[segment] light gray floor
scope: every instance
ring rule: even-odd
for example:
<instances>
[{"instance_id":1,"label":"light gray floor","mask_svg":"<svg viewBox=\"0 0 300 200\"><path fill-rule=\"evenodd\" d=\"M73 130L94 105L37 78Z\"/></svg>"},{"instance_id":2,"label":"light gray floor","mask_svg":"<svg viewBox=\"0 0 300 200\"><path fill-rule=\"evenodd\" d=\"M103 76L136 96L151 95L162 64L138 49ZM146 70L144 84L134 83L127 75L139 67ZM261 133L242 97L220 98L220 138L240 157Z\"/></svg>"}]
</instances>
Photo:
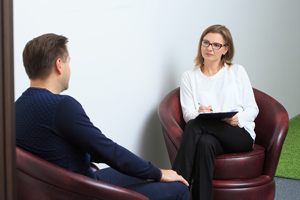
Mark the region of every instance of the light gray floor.
<instances>
[{"instance_id":1,"label":"light gray floor","mask_svg":"<svg viewBox=\"0 0 300 200\"><path fill-rule=\"evenodd\" d=\"M275 177L276 189L275 196L275 200L300 200L300 180L290 179L278 177Z\"/></svg>"}]
</instances>

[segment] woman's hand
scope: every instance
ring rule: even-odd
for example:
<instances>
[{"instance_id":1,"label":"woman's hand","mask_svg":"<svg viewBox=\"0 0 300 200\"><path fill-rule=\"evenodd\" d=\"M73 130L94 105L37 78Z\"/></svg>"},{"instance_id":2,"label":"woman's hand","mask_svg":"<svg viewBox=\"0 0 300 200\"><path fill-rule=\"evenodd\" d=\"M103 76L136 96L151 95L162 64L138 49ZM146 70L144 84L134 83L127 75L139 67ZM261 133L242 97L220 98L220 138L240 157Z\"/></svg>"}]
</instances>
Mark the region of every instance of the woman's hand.
<instances>
[{"instance_id":1,"label":"woman's hand","mask_svg":"<svg viewBox=\"0 0 300 200\"><path fill-rule=\"evenodd\" d=\"M160 180L160 182L173 182L178 181L183 183L187 186L189 186L188 182L180 175L178 175L176 171L170 170L166 170L160 169L162 174L162 176Z\"/></svg>"},{"instance_id":2,"label":"woman's hand","mask_svg":"<svg viewBox=\"0 0 300 200\"><path fill-rule=\"evenodd\" d=\"M239 122L238 116L236 115L235 115L231 118L225 118L221 120L224 121L233 126L237 126Z\"/></svg>"},{"instance_id":3,"label":"woman's hand","mask_svg":"<svg viewBox=\"0 0 300 200\"><path fill-rule=\"evenodd\" d=\"M205 107L207 106L200 106L198 110L198 113L203 112L212 112L212 105L208 105L210 106Z\"/></svg>"}]
</instances>

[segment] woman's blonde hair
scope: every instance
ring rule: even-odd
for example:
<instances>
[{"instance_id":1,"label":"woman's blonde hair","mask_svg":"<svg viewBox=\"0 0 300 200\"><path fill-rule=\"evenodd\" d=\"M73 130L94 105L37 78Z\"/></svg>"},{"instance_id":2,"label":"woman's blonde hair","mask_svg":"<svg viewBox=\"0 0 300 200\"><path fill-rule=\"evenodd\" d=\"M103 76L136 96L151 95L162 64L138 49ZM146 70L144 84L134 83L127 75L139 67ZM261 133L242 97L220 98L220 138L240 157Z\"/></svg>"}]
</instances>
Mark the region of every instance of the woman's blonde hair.
<instances>
[{"instance_id":1,"label":"woman's blonde hair","mask_svg":"<svg viewBox=\"0 0 300 200\"><path fill-rule=\"evenodd\" d=\"M225 26L221 25L213 25L209 27L203 32L199 42L198 51L198 53L194 61L196 63L195 65L195 69L200 67L203 66L204 62L204 59L201 52L201 44L204 37L209 33L217 33L221 34L225 42L225 45L228 46L228 50L226 54L224 55L222 55L221 60L222 65L226 64L225 63L229 66L233 65L232 64L232 60L234 55L234 46L231 34L230 32Z\"/></svg>"}]
</instances>

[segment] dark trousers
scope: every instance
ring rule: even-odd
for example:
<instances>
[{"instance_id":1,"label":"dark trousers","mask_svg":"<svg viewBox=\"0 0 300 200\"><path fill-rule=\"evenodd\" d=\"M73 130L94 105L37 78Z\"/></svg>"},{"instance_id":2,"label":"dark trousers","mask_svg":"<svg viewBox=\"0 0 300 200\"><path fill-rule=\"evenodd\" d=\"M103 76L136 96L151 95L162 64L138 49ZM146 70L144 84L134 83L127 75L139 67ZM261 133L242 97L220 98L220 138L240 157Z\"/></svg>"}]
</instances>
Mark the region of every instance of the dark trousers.
<instances>
[{"instance_id":1,"label":"dark trousers","mask_svg":"<svg viewBox=\"0 0 300 200\"><path fill-rule=\"evenodd\" d=\"M227 123L220 120L212 119L195 119L189 121L186 125L181 145L172 167L177 173L181 175L191 184L192 177L194 177L192 189L192 194L193 200L213 200L213 187L212 183L215 158L218 155L226 153L243 152L251 150L253 146L253 140L248 132L243 128L236 126L232 126Z\"/></svg>"},{"instance_id":2,"label":"dark trousers","mask_svg":"<svg viewBox=\"0 0 300 200\"><path fill-rule=\"evenodd\" d=\"M171 182L171 183L151 181L146 180L137 178L123 174L111 168L107 168L105 169L99 170L94 173L97 179L101 181L128 189L135 191L142 194L147 197L151 200L189 200L189 190L187 186L180 182Z\"/></svg>"}]
</instances>

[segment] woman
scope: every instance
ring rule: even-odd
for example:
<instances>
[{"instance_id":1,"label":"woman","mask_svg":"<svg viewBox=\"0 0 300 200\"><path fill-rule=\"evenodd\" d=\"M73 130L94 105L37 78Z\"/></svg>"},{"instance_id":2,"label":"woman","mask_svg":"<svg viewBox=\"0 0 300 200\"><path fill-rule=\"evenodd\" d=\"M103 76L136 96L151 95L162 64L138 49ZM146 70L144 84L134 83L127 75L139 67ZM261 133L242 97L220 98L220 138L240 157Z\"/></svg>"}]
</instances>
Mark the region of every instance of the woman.
<instances>
[{"instance_id":1,"label":"woman","mask_svg":"<svg viewBox=\"0 0 300 200\"><path fill-rule=\"evenodd\" d=\"M213 199L213 189L212 182L215 156L226 153L243 152L252 150L255 138L254 121L258 113L258 109L250 82L246 72L242 66L231 63L234 55L234 47L231 34L225 26L217 25L213 25L205 30L200 39L197 57L195 59L195 69L183 73L180 89L180 98L184 119L187 123L185 128L182 142L172 168L180 174L190 183L193 176L194 178L192 192L193 200L208 200ZM199 112L228 111L237 109L238 113L231 118L215 119L196 118Z\"/></svg>"}]
</instances>

